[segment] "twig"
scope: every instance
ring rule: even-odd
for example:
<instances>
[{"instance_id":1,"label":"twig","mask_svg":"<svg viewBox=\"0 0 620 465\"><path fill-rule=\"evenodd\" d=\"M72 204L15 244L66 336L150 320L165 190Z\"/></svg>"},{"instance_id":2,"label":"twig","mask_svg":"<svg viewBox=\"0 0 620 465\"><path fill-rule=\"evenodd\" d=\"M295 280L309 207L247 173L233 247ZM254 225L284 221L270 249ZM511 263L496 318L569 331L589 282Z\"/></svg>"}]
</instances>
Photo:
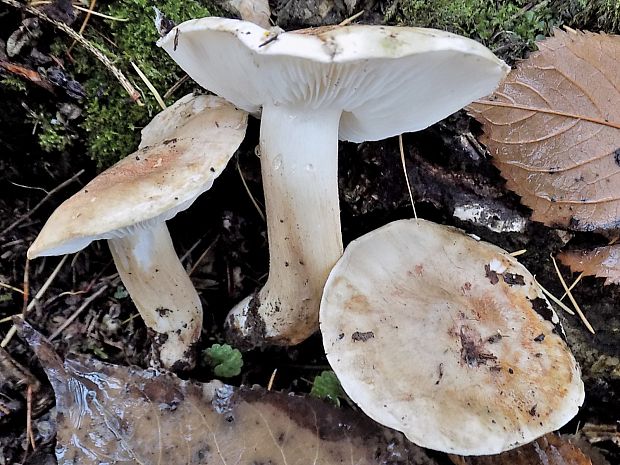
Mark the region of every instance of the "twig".
<instances>
[{"instance_id":1,"label":"twig","mask_svg":"<svg viewBox=\"0 0 620 465\"><path fill-rule=\"evenodd\" d=\"M72 6L77 10L82 11L80 12L90 13L95 16L114 21L125 22L130 20L127 18L119 18L95 11L95 10L83 7L74 3ZM44 0L38 1L30 2L30 6L34 7L35 6L52 4L54 2L51 0Z\"/></svg>"},{"instance_id":2,"label":"twig","mask_svg":"<svg viewBox=\"0 0 620 465\"><path fill-rule=\"evenodd\" d=\"M255 199L246 182L242 172L239 164L239 160L237 158L236 163L237 170L239 174L244 187L250 199L257 211L258 211L259 215L263 221L266 221L265 216L260 207L258 203Z\"/></svg>"},{"instance_id":3,"label":"twig","mask_svg":"<svg viewBox=\"0 0 620 465\"><path fill-rule=\"evenodd\" d=\"M140 95L136 90L131 83L113 63L110 59L99 50L80 34L75 31L62 22L54 20L41 11L28 5L23 4L15 0L0 0L2 2L16 8L24 10L52 24L75 40L97 58L116 78L129 95L131 99L139 105L144 105L140 100Z\"/></svg>"},{"instance_id":4,"label":"twig","mask_svg":"<svg viewBox=\"0 0 620 465\"><path fill-rule=\"evenodd\" d=\"M3 287L22 294L24 293L23 290L8 284L1 282L0 283L0 287Z\"/></svg>"},{"instance_id":5,"label":"twig","mask_svg":"<svg viewBox=\"0 0 620 465\"><path fill-rule=\"evenodd\" d=\"M165 103L159 93L147 77L136 64L132 61L130 62L132 66L136 72L146 85L153 95L155 99L163 111L167 108Z\"/></svg>"},{"instance_id":6,"label":"twig","mask_svg":"<svg viewBox=\"0 0 620 465\"><path fill-rule=\"evenodd\" d=\"M562 285L565 291L574 307L575 310L588 330L593 334L596 334L593 328L581 310L579 305L578 305L562 276L556 261L552 254L550 255L557 274Z\"/></svg>"},{"instance_id":7,"label":"twig","mask_svg":"<svg viewBox=\"0 0 620 465\"><path fill-rule=\"evenodd\" d=\"M362 10L352 16L348 18L347 18L337 25L340 26L344 26L349 24L354 21L362 15L362 14L366 11L362 9Z\"/></svg>"},{"instance_id":8,"label":"twig","mask_svg":"<svg viewBox=\"0 0 620 465\"><path fill-rule=\"evenodd\" d=\"M267 390L269 391L272 389L273 385L278 369L276 367L272 373L267 386Z\"/></svg>"},{"instance_id":9,"label":"twig","mask_svg":"<svg viewBox=\"0 0 620 465\"><path fill-rule=\"evenodd\" d=\"M510 255L513 257L517 257L526 253L527 251L527 249L521 249L510 253L509 255Z\"/></svg>"},{"instance_id":10,"label":"twig","mask_svg":"<svg viewBox=\"0 0 620 465\"><path fill-rule=\"evenodd\" d=\"M68 258L68 255L65 255L56 267L32 300L28 305L26 309L26 313L32 310L51 284ZM5 348L11 340L16 332L17 328L14 324L7 333L5 337L0 344L0 348Z\"/></svg>"},{"instance_id":11,"label":"twig","mask_svg":"<svg viewBox=\"0 0 620 465\"><path fill-rule=\"evenodd\" d=\"M27 257L26 260L24 270L23 292L23 296L22 315L25 316L27 309L29 297L30 290L29 281L29 265L30 261Z\"/></svg>"},{"instance_id":12,"label":"twig","mask_svg":"<svg viewBox=\"0 0 620 465\"><path fill-rule=\"evenodd\" d=\"M91 0L89 7L89 8L83 21L78 31L78 34L82 35L87 25L95 6L96 2L96 0ZM74 40L67 50L67 54L70 54L71 51L77 42L77 40Z\"/></svg>"},{"instance_id":13,"label":"twig","mask_svg":"<svg viewBox=\"0 0 620 465\"><path fill-rule=\"evenodd\" d=\"M407 187L411 201L414 217L416 220L418 219L414 201L406 167L403 142L402 135L401 133L398 137L399 137L399 148L401 160L402 165Z\"/></svg>"},{"instance_id":14,"label":"twig","mask_svg":"<svg viewBox=\"0 0 620 465\"><path fill-rule=\"evenodd\" d=\"M206 236L202 236L194 243L190 247L179 259L180 263L184 263L191 254L204 238Z\"/></svg>"},{"instance_id":15,"label":"twig","mask_svg":"<svg viewBox=\"0 0 620 465\"><path fill-rule=\"evenodd\" d=\"M98 297L107 289L109 285L105 284L99 289L86 299L82 304L62 325L55 331L49 336L48 340L51 341L64 331L68 326L72 324L75 319Z\"/></svg>"},{"instance_id":16,"label":"twig","mask_svg":"<svg viewBox=\"0 0 620 465\"><path fill-rule=\"evenodd\" d=\"M27 402L26 423L26 427L27 437L29 438L33 451L36 449L36 445L33 432L32 425L32 400L33 390L31 385L29 384L27 388L27 394L26 398Z\"/></svg>"},{"instance_id":17,"label":"twig","mask_svg":"<svg viewBox=\"0 0 620 465\"><path fill-rule=\"evenodd\" d=\"M20 224L27 219L43 205L51 196L71 183L85 172L84 168L77 173L67 180L63 182L53 189L49 191L45 197L34 207L11 224L4 230L0 233L0 237L5 235L14 228ZM6 0L0 0L1 1L8 1Z\"/></svg>"},{"instance_id":18,"label":"twig","mask_svg":"<svg viewBox=\"0 0 620 465\"><path fill-rule=\"evenodd\" d=\"M191 268L188 273L188 276L191 276L195 270L213 246L219 239L220 236L218 235L199 257Z\"/></svg>"},{"instance_id":19,"label":"twig","mask_svg":"<svg viewBox=\"0 0 620 465\"><path fill-rule=\"evenodd\" d=\"M189 75L185 74L183 77L176 81L176 82L171 88L166 91L163 97L163 99L167 99L168 98L184 83L189 79Z\"/></svg>"}]
</instances>

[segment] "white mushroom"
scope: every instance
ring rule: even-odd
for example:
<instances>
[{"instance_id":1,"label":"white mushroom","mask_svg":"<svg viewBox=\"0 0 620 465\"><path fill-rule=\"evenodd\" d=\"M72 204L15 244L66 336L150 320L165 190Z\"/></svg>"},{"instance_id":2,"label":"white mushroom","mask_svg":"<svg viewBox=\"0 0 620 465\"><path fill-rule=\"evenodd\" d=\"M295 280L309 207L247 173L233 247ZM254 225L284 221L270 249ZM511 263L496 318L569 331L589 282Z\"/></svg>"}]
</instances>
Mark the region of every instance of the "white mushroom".
<instances>
[{"instance_id":1,"label":"white mushroom","mask_svg":"<svg viewBox=\"0 0 620 465\"><path fill-rule=\"evenodd\" d=\"M143 131L140 149L102 173L64 203L53 213L28 251L29 258L70 253L80 250L94 240L107 239L116 265L123 282L147 326L156 332L161 346L159 356L164 366L180 370L192 364L191 347L199 338L202 325L202 307L198 296L175 251L165 222L192 204L199 195L210 188L240 144L245 134L248 115L217 96L188 95L156 116Z\"/></svg>"},{"instance_id":2,"label":"white mushroom","mask_svg":"<svg viewBox=\"0 0 620 465\"><path fill-rule=\"evenodd\" d=\"M375 421L403 432L412 441L421 446L460 455L482 455L499 453L530 441L562 426L576 414L584 399L584 389L578 366L562 337L558 319L530 273L504 250L490 244L476 241L459 230L420 220L402 220L391 223L352 242L329 276L322 299L320 316L323 341L328 360L351 399Z\"/></svg>"},{"instance_id":3,"label":"white mushroom","mask_svg":"<svg viewBox=\"0 0 620 465\"><path fill-rule=\"evenodd\" d=\"M270 255L269 278L259 293L244 300L229 315L230 325L244 338L280 344L300 343L317 329L319 301L326 276L342 252L338 196L337 161L338 139L358 142L381 139L408 131L420 130L442 119L475 99L490 93L507 71L507 66L479 43L450 33L428 29L373 26L337 26L281 33L266 30L249 22L212 17L188 21L176 27L158 42L196 82L250 112L262 111L260 142L261 164L267 216Z\"/></svg>"}]
</instances>

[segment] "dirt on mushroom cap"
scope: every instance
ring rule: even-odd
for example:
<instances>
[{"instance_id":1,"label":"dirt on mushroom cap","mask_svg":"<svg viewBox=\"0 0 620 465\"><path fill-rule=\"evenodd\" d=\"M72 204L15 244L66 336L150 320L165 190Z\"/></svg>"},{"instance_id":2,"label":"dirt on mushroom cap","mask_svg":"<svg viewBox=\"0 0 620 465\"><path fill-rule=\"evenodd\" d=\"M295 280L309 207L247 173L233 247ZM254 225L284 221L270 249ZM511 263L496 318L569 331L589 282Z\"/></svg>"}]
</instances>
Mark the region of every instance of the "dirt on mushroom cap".
<instances>
[{"instance_id":1,"label":"dirt on mushroom cap","mask_svg":"<svg viewBox=\"0 0 620 465\"><path fill-rule=\"evenodd\" d=\"M497 453L530 441L561 426L574 416L583 401L584 393L578 366L559 333L558 320L528 271L502 249L477 241L457 230L420 220L416 222L404 220L392 223L353 242L330 274L321 305L321 328L328 359L347 393L369 416L383 424L404 432L410 440L422 446L464 455ZM536 310L543 309L553 321L546 321ZM360 339L359 334L373 334Z\"/></svg>"}]
</instances>

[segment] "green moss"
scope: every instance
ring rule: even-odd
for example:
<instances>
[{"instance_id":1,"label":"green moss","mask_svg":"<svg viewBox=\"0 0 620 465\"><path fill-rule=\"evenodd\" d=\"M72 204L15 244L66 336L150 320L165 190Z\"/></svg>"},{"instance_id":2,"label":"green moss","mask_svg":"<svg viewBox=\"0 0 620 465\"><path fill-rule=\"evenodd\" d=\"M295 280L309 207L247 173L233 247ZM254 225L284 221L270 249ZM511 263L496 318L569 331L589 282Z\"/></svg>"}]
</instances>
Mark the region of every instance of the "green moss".
<instances>
[{"instance_id":1,"label":"green moss","mask_svg":"<svg viewBox=\"0 0 620 465\"><path fill-rule=\"evenodd\" d=\"M559 12L564 23L571 27L582 30L589 30L595 32L603 32L616 34L620 34L620 0L552 0L552 7Z\"/></svg>"},{"instance_id":2,"label":"green moss","mask_svg":"<svg viewBox=\"0 0 620 465\"><path fill-rule=\"evenodd\" d=\"M525 0L490 2L486 0L436 0L432 2L421 0L402 0L392 5L386 16L387 21L409 26L430 27L449 31L466 36L483 43L505 58L512 59L522 56L525 50L533 48L536 39L548 35L553 27L557 26L560 21L548 1L532 2Z\"/></svg>"},{"instance_id":3,"label":"green moss","mask_svg":"<svg viewBox=\"0 0 620 465\"><path fill-rule=\"evenodd\" d=\"M84 116L81 128L86 131L87 152L102 169L135 150L139 142L140 131L160 109L151 93L133 70L131 61L137 65L162 96L184 74L164 51L155 45L158 36L154 26L153 2L146 0L117 0L108 7L107 14L127 21L101 21L88 30L87 38L104 52L117 58L115 64L142 92L143 107L131 101L128 95L108 70L88 52L78 47L73 49L76 77L85 87L87 94ZM156 5L166 16L178 23L191 18L207 16L211 13L202 1L191 0L163 0ZM169 98L167 103L171 103L181 95L182 89L176 95ZM111 43L115 44L112 55L108 52Z\"/></svg>"},{"instance_id":4,"label":"green moss","mask_svg":"<svg viewBox=\"0 0 620 465\"><path fill-rule=\"evenodd\" d=\"M50 122L43 125L38 133L38 140L40 147L47 152L64 151L71 143L72 139L62 126L52 125Z\"/></svg>"},{"instance_id":5,"label":"green moss","mask_svg":"<svg viewBox=\"0 0 620 465\"><path fill-rule=\"evenodd\" d=\"M26 85L23 80L17 77L10 75L6 75L8 76L3 76L0 80L0 86L4 86L8 90L10 90L22 93L26 93L27 89Z\"/></svg>"},{"instance_id":6,"label":"green moss","mask_svg":"<svg viewBox=\"0 0 620 465\"><path fill-rule=\"evenodd\" d=\"M554 27L566 25L577 29L620 33L620 0L548 0L537 2L526 0L500 0L492 2L485 0L435 0L431 2L424 0L394 0L388 9L385 18L387 22L410 26L429 27L446 30L472 38L483 43L507 61L511 62L524 56L527 51L535 48L535 41L550 35Z\"/></svg>"}]
</instances>

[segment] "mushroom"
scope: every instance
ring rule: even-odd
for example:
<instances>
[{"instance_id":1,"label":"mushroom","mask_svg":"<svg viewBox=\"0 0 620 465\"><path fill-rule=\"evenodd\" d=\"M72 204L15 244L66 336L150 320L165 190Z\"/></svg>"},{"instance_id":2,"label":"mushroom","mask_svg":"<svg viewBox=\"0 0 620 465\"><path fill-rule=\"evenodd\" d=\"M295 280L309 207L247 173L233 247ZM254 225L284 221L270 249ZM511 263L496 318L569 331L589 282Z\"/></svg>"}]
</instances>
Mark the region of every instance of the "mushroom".
<instances>
[{"instance_id":1,"label":"mushroom","mask_svg":"<svg viewBox=\"0 0 620 465\"><path fill-rule=\"evenodd\" d=\"M350 243L328 278L321 303L320 322L327 358L347 394L368 415L379 423L403 432L409 439L420 446L461 455L482 455L499 453L530 441L562 426L576 414L584 399L584 389L579 368L564 340L558 317L525 267L502 249L484 242L479 242L459 230L422 220L401 220L389 224Z\"/></svg>"},{"instance_id":2,"label":"mushroom","mask_svg":"<svg viewBox=\"0 0 620 465\"><path fill-rule=\"evenodd\" d=\"M247 343L264 341L283 345L300 343L318 328L318 310L323 285L331 268L342 253L338 192L337 164L338 138L355 142L383 139L403 132L420 130L442 119L475 99L490 93L509 68L480 43L450 33L428 29L379 26L334 26L291 32L276 33L244 21L212 17L187 21L174 28L157 43L199 84L251 113L262 111L260 135L261 166L266 208L270 258L268 281L258 293L243 300L229 314L228 322L239 339Z\"/></svg>"},{"instance_id":3,"label":"mushroom","mask_svg":"<svg viewBox=\"0 0 620 465\"><path fill-rule=\"evenodd\" d=\"M209 189L244 138L248 115L217 96L187 95L159 114L143 130L140 148L98 176L55 210L28 251L28 258L72 253L82 249L94 240L107 239L119 275L147 326L158 334L159 358L164 366L178 370L192 366L191 347L199 338L202 325L202 309L200 299L176 254L165 222L190 206L200 194Z\"/></svg>"}]
</instances>

